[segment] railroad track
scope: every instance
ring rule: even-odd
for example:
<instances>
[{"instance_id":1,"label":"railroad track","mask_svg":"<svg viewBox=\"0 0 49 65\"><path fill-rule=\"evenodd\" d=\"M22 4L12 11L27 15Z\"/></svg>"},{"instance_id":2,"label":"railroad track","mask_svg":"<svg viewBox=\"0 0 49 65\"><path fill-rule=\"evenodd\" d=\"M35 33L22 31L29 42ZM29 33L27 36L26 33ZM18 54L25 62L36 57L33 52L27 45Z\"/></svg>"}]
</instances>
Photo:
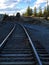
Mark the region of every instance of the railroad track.
<instances>
[{"instance_id":1,"label":"railroad track","mask_svg":"<svg viewBox=\"0 0 49 65\"><path fill-rule=\"evenodd\" d=\"M23 25L17 24L14 29L12 35L10 35L11 36L6 39L6 45L5 42L3 44L5 44L4 47L2 49L1 53L0 53L0 65L49 65L49 58L48 57L49 57L49 54L45 54L46 52L45 52L45 49L40 45L40 43L37 42L35 42L35 44L32 41L26 30L27 31ZM45 52L44 54L41 53ZM37 43L37 44L36 44ZM1 47L0 47L1 48ZM45 55L44 55L45 54ZM44 56L43 55L44 55ZM47 55L47 56L46 55ZM43 58L43 59L42 59Z\"/></svg>"},{"instance_id":2,"label":"railroad track","mask_svg":"<svg viewBox=\"0 0 49 65\"><path fill-rule=\"evenodd\" d=\"M8 23L8 22L4 24L3 23L1 28L0 26L0 45L1 43L11 30L14 26L14 24L12 23Z\"/></svg>"},{"instance_id":3,"label":"railroad track","mask_svg":"<svg viewBox=\"0 0 49 65\"><path fill-rule=\"evenodd\" d=\"M49 54L46 50L42 45L40 42L41 41L35 40L37 41L33 41L32 39L34 46L37 52L41 62L42 62L42 65L49 65ZM32 38L32 34L31 34L29 29L26 27L25 27L28 32L29 36L30 34L31 40Z\"/></svg>"}]
</instances>

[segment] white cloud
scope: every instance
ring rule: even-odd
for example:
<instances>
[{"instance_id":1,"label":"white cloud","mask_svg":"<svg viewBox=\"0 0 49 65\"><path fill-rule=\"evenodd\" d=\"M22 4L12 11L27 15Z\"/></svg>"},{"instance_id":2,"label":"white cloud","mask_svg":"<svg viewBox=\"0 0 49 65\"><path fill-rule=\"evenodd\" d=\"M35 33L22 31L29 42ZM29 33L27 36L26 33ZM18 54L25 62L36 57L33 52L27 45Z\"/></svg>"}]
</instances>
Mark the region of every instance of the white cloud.
<instances>
[{"instance_id":1,"label":"white cloud","mask_svg":"<svg viewBox=\"0 0 49 65\"><path fill-rule=\"evenodd\" d=\"M22 1L27 2L31 2L31 0L0 0L0 9L4 9L10 7L10 8L14 7L15 4L17 4Z\"/></svg>"},{"instance_id":2,"label":"white cloud","mask_svg":"<svg viewBox=\"0 0 49 65\"><path fill-rule=\"evenodd\" d=\"M26 11L27 7L23 9L20 9L20 7L16 6L19 2L26 2L26 3L32 2L32 0L0 0L0 13L8 13L8 14L12 14L15 13L15 11L20 12L21 14L24 13ZM35 2L34 2L33 6L31 6L32 9L34 9L34 7L39 8L42 3L46 2L47 0L35 0ZM46 4L45 5L43 5L43 7L46 6ZM9 12L8 9L9 9ZM2 10L4 10L2 11ZM48 4L49 4L49 3ZM17 9L17 10L16 10ZM11 10L11 11L10 10ZM15 11L14 10L15 10ZM4 12L3 12L4 11Z\"/></svg>"},{"instance_id":3,"label":"white cloud","mask_svg":"<svg viewBox=\"0 0 49 65\"><path fill-rule=\"evenodd\" d=\"M48 0L38 0L34 3L36 4L40 4L47 1Z\"/></svg>"},{"instance_id":4,"label":"white cloud","mask_svg":"<svg viewBox=\"0 0 49 65\"><path fill-rule=\"evenodd\" d=\"M0 3L4 3L6 1L4 0L0 0Z\"/></svg>"},{"instance_id":5,"label":"white cloud","mask_svg":"<svg viewBox=\"0 0 49 65\"><path fill-rule=\"evenodd\" d=\"M47 0L37 0L34 2L34 6L31 8L34 9L34 7L39 8L41 4L47 2Z\"/></svg>"},{"instance_id":6,"label":"white cloud","mask_svg":"<svg viewBox=\"0 0 49 65\"><path fill-rule=\"evenodd\" d=\"M0 15L2 12L2 14L6 13L8 14L12 14L16 11L13 11L13 7L15 9L15 7L14 6L20 2L20 0L0 0ZM9 10L8 11L8 9L9 9ZM10 10L11 10L11 11L10 12Z\"/></svg>"},{"instance_id":7,"label":"white cloud","mask_svg":"<svg viewBox=\"0 0 49 65\"><path fill-rule=\"evenodd\" d=\"M19 0L0 0L0 9L12 8L16 5L14 4L17 4L21 1Z\"/></svg>"},{"instance_id":8,"label":"white cloud","mask_svg":"<svg viewBox=\"0 0 49 65\"><path fill-rule=\"evenodd\" d=\"M24 0L24 2L31 2L31 0Z\"/></svg>"},{"instance_id":9,"label":"white cloud","mask_svg":"<svg viewBox=\"0 0 49 65\"><path fill-rule=\"evenodd\" d=\"M43 6L47 6L47 2L46 4ZM49 0L48 1L48 6L49 4Z\"/></svg>"},{"instance_id":10,"label":"white cloud","mask_svg":"<svg viewBox=\"0 0 49 65\"><path fill-rule=\"evenodd\" d=\"M6 8L5 3L4 5L5 1L6 0L0 0L0 9L4 8L2 9Z\"/></svg>"},{"instance_id":11,"label":"white cloud","mask_svg":"<svg viewBox=\"0 0 49 65\"><path fill-rule=\"evenodd\" d=\"M15 7L16 4L18 4L19 2L24 1L24 2L31 2L31 0L0 0L0 13L8 13L8 11L7 11L9 8L11 10L15 9L16 8L19 9L19 7L17 8L17 6ZM21 14L24 13L24 12L26 9L16 10L19 11ZM9 10L9 13L11 13ZM12 11L12 14L14 11ZM11 9L10 8L11 8ZM3 11L4 11L4 12Z\"/></svg>"}]
</instances>

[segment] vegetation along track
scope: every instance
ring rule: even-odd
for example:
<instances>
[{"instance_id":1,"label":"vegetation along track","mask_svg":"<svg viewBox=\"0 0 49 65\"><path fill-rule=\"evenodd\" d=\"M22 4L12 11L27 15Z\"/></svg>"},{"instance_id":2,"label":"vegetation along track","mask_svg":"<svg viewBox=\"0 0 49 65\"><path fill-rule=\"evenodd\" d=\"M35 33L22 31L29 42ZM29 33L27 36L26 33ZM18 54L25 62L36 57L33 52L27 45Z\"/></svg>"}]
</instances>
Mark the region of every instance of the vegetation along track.
<instances>
[{"instance_id":1,"label":"vegetation along track","mask_svg":"<svg viewBox=\"0 0 49 65\"><path fill-rule=\"evenodd\" d=\"M39 47L37 47L38 45L36 46L37 48L35 48L34 44L33 43L30 37L29 36L26 29L23 27L23 25L20 25L20 24L16 24L16 26L15 26L15 30L13 31L12 35L7 39L6 43L2 49L1 53L0 53L0 65L45 65L46 64L47 65L46 63L41 62L41 59L40 59L41 57L43 58L42 56L42 53L40 57L36 49L40 47L40 44ZM44 49L42 47L39 49L39 53L41 51L41 53L43 52L41 50L43 49L44 52ZM45 59L48 59L46 55L44 56ZM42 59L43 61L44 59ZM48 63L48 60L47 63ZM42 49L41 49L42 48ZM48 55L48 54L47 54ZM45 57L46 56L46 57Z\"/></svg>"}]
</instances>

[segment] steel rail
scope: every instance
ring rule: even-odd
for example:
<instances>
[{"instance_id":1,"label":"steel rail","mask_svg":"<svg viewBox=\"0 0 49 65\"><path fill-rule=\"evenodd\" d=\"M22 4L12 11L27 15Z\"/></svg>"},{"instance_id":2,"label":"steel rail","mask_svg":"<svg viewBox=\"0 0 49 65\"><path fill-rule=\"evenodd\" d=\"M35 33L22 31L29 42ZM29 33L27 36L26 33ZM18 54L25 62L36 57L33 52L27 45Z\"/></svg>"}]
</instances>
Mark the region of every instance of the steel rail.
<instances>
[{"instance_id":1,"label":"steel rail","mask_svg":"<svg viewBox=\"0 0 49 65\"><path fill-rule=\"evenodd\" d=\"M31 45L35 55L39 65L43 65L38 54L32 41L25 27L21 24L19 24L24 30L26 34Z\"/></svg>"},{"instance_id":2,"label":"steel rail","mask_svg":"<svg viewBox=\"0 0 49 65\"><path fill-rule=\"evenodd\" d=\"M12 33L14 30L16 25L14 25L14 26L10 32L1 43L0 45L0 49L2 46L6 41Z\"/></svg>"}]
</instances>

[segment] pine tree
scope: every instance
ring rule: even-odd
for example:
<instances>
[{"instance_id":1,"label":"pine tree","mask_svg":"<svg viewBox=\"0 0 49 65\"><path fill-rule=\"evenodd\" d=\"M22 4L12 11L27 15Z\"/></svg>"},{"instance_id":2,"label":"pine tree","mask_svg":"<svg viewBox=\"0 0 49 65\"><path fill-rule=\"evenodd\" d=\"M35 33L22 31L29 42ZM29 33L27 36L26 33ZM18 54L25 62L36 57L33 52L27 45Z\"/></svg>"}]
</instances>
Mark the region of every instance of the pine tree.
<instances>
[{"instance_id":1,"label":"pine tree","mask_svg":"<svg viewBox=\"0 0 49 65\"><path fill-rule=\"evenodd\" d=\"M31 16L33 13L32 9L28 6L28 7L25 13L23 13L23 16Z\"/></svg>"},{"instance_id":2,"label":"pine tree","mask_svg":"<svg viewBox=\"0 0 49 65\"><path fill-rule=\"evenodd\" d=\"M28 5L27 11L26 12L27 16L31 16L32 14L32 10Z\"/></svg>"},{"instance_id":3,"label":"pine tree","mask_svg":"<svg viewBox=\"0 0 49 65\"><path fill-rule=\"evenodd\" d=\"M34 16L37 16L37 10L35 6L34 11Z\"/></svg>"},{"instance_id":4,"label":"pine tree","mask_svg":"<svg viewBox=\"0 0 49 65\"><path fill-rule=\"evenodd\" d=\"M47 17L48 13L46 6L44 9L43 16L46 17Z\"/></svg>"},{"instance_id":5,"label":"pine tree","mask_svg":"<svg viewBox=\"0 0 49 65\"><path fill-rule=\"evenodd\" d=\"M40 6L39 11L39 13L38 14L40 18L42 15L42 10Z\"/></svg>"},{"instance_id":6,"label":"pine tree","mask_svg":"<svg viewBox=\"0 0 49 65\"><path fill-rule=\"evenodd\" d=\"M49 4L47 7L47 11L48 15L46 16L49 16Z\"/></svg>"}]
</instances>

